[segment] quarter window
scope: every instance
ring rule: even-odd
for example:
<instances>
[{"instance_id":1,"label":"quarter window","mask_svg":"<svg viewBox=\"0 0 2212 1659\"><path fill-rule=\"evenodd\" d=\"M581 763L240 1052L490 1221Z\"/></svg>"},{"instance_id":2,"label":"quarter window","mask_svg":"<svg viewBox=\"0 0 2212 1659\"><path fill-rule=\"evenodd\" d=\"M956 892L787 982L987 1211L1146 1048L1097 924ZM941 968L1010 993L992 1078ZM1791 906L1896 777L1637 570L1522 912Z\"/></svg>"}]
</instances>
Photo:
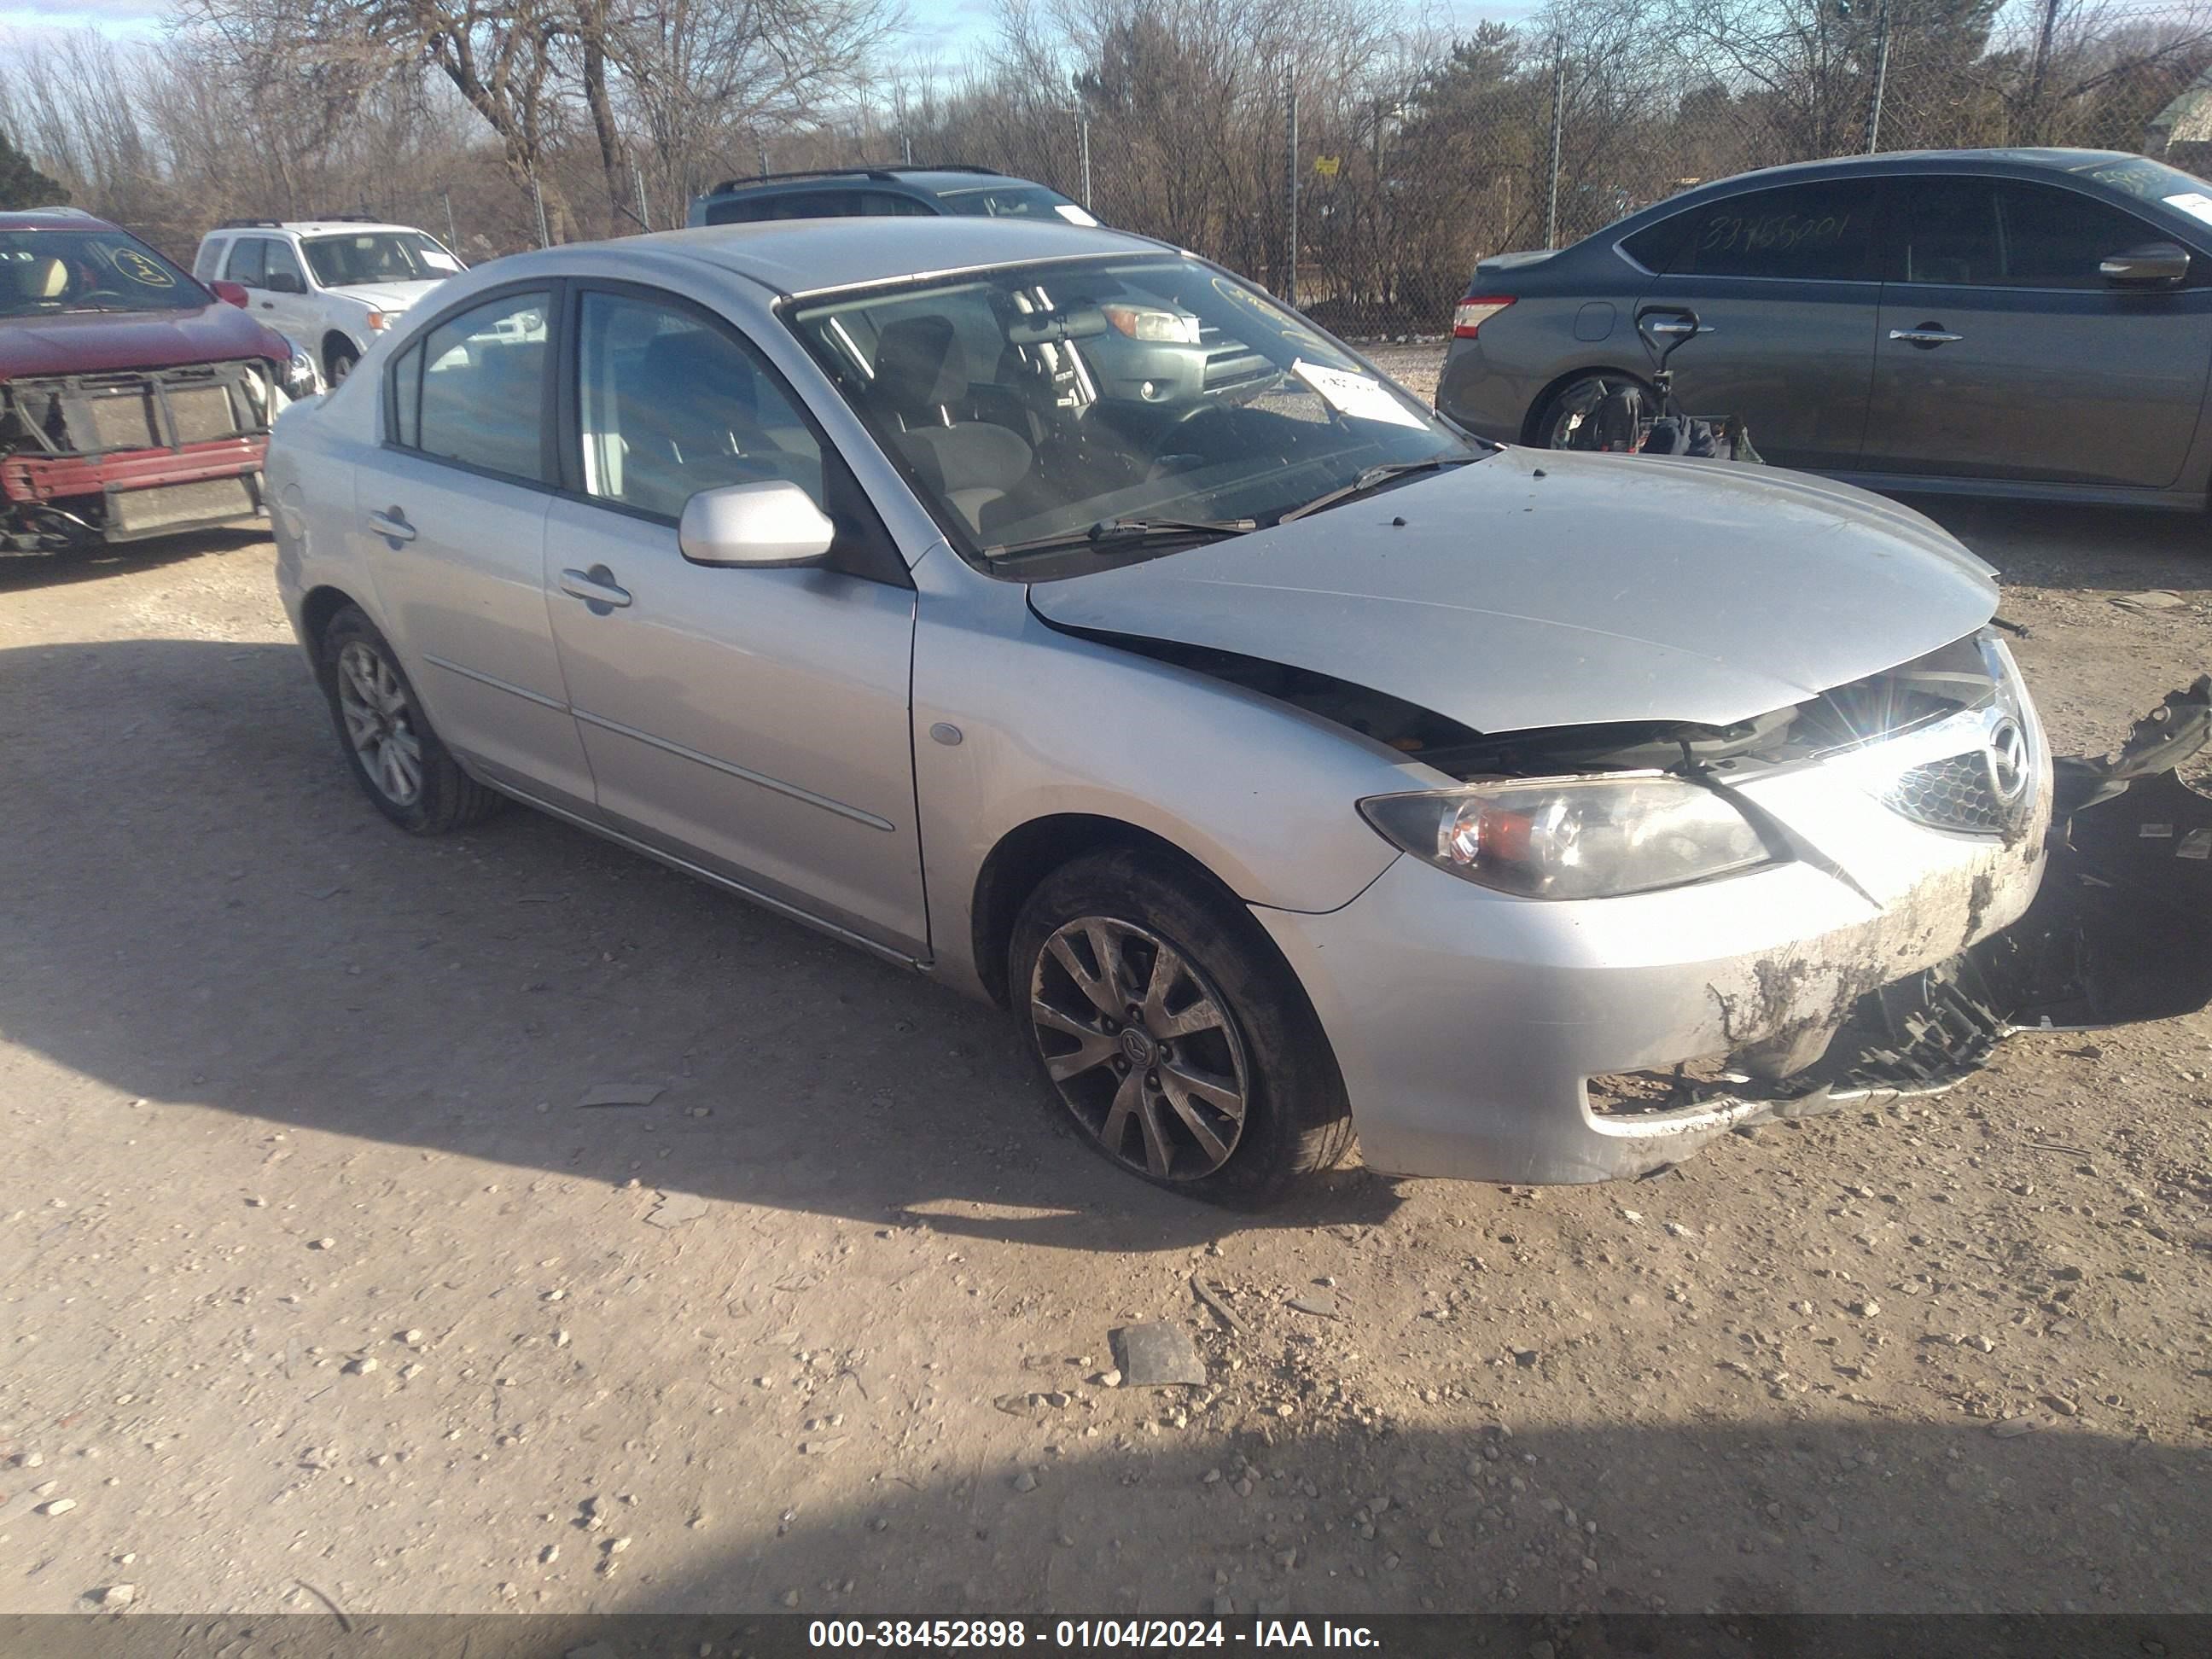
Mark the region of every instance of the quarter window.
<instances>
[{"instance_id":1,"label":"quarter window","mask_svg":"<svg viewBox=\"0 0 2212 1659\"><path fill-rule=\"evenodd\" d=\"M546 292L507 295L445 319L400 357L392 372L392 441L427 455L526 481L544 481L541 441L550 307Z\"/></svg>"},{"instance_id":2,"label":"quarter window","mask_svg":"<svg viewBox=\"0 0 2212 1659\"><path fill-rule=\"evenodd\" d=\"M196 257L192 273L197 279L204 282L216 278L222 264L222 257L229 244L222 239L211 239L202 245Z\"/></svg>"},{"instance_id":3,"label":"quarter window","mask_svg":"<svg viewBox=\"0 0 2212 1659\"><path fill-rule=\"evenodd\" d=\"M1878 183L1871 179L1841 179L1794 185L1729 198L1696 210L1687 233L1672 250L1664 269L1672 273L1803 281L1860 280L1868 277Z\"/></svg>"},{"instance_id":4,"label":"quarter window","mask_svg":"<svg viewBox=\"0 0 2212 1659\"><path fill-rule=\"evenodd\" d=\"M585 489L592 496L674 520L691 495L704 489L781 479L798 484L826 511L822 453L811 429L789 401L773 371L751 347L689 309L628 295L587 291L580 309L578 392Z\"/></svg>"}]
</instances>

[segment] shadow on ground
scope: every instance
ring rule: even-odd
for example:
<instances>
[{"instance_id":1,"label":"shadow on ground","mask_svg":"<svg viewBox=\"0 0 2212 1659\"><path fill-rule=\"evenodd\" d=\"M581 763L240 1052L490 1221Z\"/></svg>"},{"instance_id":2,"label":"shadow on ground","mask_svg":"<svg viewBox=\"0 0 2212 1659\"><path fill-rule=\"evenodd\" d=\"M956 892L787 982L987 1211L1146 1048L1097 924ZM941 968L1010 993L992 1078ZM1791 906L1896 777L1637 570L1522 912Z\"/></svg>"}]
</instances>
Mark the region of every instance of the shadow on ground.
<instances>
[{"instance_id":1,"label":"shadow on ground","mask_svg":"<svg viewBox=\"0 0 2212 1659\"><path fill-rule=\"evenodd\" d=\"M2167 589L2187 597L2212 593L2212 522L2203 514L1972 500L1950 496L1899 495L1899 501L1930 517L1994 566L2006 585L2027 584L2087 592Z\"/></svg>"},{"instance_id":2,"label":"shadow on ground","mask_svg":"<svg viewBox=\"0 0 2212 1659\"><path fill-rule=\"evenodd\" d=\"M459 837L415 841L393 830L362 800L342 765L324 707L293 648L143 640L0 652L0 730L9 778L0 807L0 929L9 951L0 1018L9 1036L126 1095L211 1105L270 1121L611 1182L678 1182L699 1194L875 1221L943 1201L1024 1214L930 1213L937 1230L1087 1249L1153 1249L1218 1237L1224 1216L1120 1175L1066 1133L1007 1017L543 817L517 808ZM1351 1173L1255 1226L1382 1220L1398 1201L1386 1183ZM577 1109L592 1084L643 1080L668 1085L652 1111ZM672 1162L641 1163L646 1116Z\"/></svg>"},{"instance_id":3,"label":"shadow on ground","mask_svg":"<svg viewBox=\"0 0 2212 1659\"><path fill-rule=\"evenodd\" d=\"M88 550L27 556L0 555L0 595L103 580L126 572L154 569L185 563L198 557L232 551L268 539L265 526L207 531Z\"/></svg>"}]
</instances>

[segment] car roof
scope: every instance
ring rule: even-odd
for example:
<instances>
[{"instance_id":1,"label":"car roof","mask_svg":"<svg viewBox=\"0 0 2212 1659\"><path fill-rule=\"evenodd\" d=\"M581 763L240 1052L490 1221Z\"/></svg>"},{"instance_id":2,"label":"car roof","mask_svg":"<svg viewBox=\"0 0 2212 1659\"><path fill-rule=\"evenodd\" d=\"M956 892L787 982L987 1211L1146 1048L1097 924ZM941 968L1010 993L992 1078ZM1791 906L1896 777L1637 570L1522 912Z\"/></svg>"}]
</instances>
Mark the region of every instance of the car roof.
<instances>
[{"instance_id":1,"label":"car roof","mask_svg":"<svg viewBox=\"0 0 2212 1659\"><path fill-rule=\"evenodd\" d=\"M62 207L48 207L24 210L0 210L0 230L40 229L82 229L90 227L109 229L120 229L118 226L79 209Z\"/></svg>"},{"instance_id":2,"label":"car roof","mask_svg":"<svg viewBox=\"0 0 2212 1659\"><path fill-rule=\"evenodd\" d=\"M1706 181L1666 200L1673 204L1705 193L1734 189L1753 180L1762 186L1830 176L1863 176L1946 171L1968 166L2017 176L2053 172L2076 172L2095 166L2137 158L2121 151L2051 148L1992 148L1882 152L1780 165Z\"/></svg>"},{"instance_id":3,"label":"car roof","mask_svg":"<svg viewBox=\"0 0 2212 1659\"><path fill-rule=\"evenodd\" d=\"M1158 255L1169 245L1122 232L1042 220L933 216L782 220L670 231L520 255L499 262L503 269L559 268L558 254L582 246L601 253L633 250L678 255L738 274L787 297L1017 264L1109 256Z\"/></svg>"},{"instance_id":4,"label":"car roof","mask_svg":"<svg viewBox=\"0 0 2212 1659\"><path fill-rule=\"evenodd\" d=\"M281 222L228 222L216 226L209 236L230 234L243 235L291 233L298 234L410 233L428 234L413 225L356 219Z\"/></svg>"}]
</instances>

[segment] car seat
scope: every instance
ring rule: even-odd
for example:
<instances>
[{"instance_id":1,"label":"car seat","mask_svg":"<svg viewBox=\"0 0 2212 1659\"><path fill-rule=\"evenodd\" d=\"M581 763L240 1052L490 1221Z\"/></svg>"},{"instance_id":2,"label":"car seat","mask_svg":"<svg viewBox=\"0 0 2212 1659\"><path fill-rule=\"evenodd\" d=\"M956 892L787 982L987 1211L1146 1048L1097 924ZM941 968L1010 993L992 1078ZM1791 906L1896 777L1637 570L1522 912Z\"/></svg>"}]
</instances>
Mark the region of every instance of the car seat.
<instances>
[{"instance_id":1,"label":"car seat","mask_svg":"<svg viewBox=\"0 0 2212 1659\"><path fill-rule=\"evenodd\" d=\"M65 296L70 283L68 269L61 259L49 256L41 256L25 260L9 260L6 267L12 283L12 300L18 305L38 306L53 303Z\"/></svg>"},{"instance_id":2,"label":"car seat","mask_svg":"<svg viewBox=\"0 0 2212 1659\"><path fill-rule=\"evenodd\" d=\"M877 345L872 395L895 430L899 448L924 479L959 512L971 530L979 530L983 509L1003 497L1028 475L1035 457L1030 443L1005 427L969 419L969 386L963 349L952 322L939 315L903 318L884 327Z\"/></svg>"}]
</instances>

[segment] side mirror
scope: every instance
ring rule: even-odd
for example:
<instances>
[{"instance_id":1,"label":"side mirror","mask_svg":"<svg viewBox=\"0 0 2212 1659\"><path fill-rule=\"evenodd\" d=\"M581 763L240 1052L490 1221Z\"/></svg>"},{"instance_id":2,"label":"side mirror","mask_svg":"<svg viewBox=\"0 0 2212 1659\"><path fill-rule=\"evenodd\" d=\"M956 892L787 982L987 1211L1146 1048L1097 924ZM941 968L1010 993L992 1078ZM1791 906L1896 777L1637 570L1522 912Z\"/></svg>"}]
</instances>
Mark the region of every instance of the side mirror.
<instances>
[{"instance_id":1,"label":"side mirror","mask_svg":"<svg viewBox=\"0 0 2212 1659\"><path fill-rule=\"evenodd\" d=\"M267 273L264 284L270 291L297 295L304 292L304 285L301 278L295 273L286 271L274 271Z\"/></svg>"},{"instance_id":2,"label":"side mirror","mask_svg":"<svg viewBox=\"0 0 2212 1659\"><path fill-rule=\"evenodd\" d=\"M206 284L218 300L241 308L247 307L249 301L248 292L242 284L226 280L214 280Z\"/></svg>"},{"instance_id":3,"label":"side mirror","mask_svg":"<svg viewBox=\"0 0 2212 1659\"><path fill-rule=\"evenodd\" d=\"M720 567L787 568L814 564L829 554L836 526L799 486L783 479L706 489L687 501L678 526L679 546L685 558L696 564Z\"/></svg>"},{"instance_id":4,"label":"side mirror","mask_svg":"<svg viewBox=\"0 0 2212 1659\"><path fill-rule=\"evenodd\" d=\"M2127 288L2176 287L2188 277L2190 254L2180 246L2167 241L2144 246L2104 258L2100 264L2100 273L2110 286Z\"/></svg>"}]
</instances>

